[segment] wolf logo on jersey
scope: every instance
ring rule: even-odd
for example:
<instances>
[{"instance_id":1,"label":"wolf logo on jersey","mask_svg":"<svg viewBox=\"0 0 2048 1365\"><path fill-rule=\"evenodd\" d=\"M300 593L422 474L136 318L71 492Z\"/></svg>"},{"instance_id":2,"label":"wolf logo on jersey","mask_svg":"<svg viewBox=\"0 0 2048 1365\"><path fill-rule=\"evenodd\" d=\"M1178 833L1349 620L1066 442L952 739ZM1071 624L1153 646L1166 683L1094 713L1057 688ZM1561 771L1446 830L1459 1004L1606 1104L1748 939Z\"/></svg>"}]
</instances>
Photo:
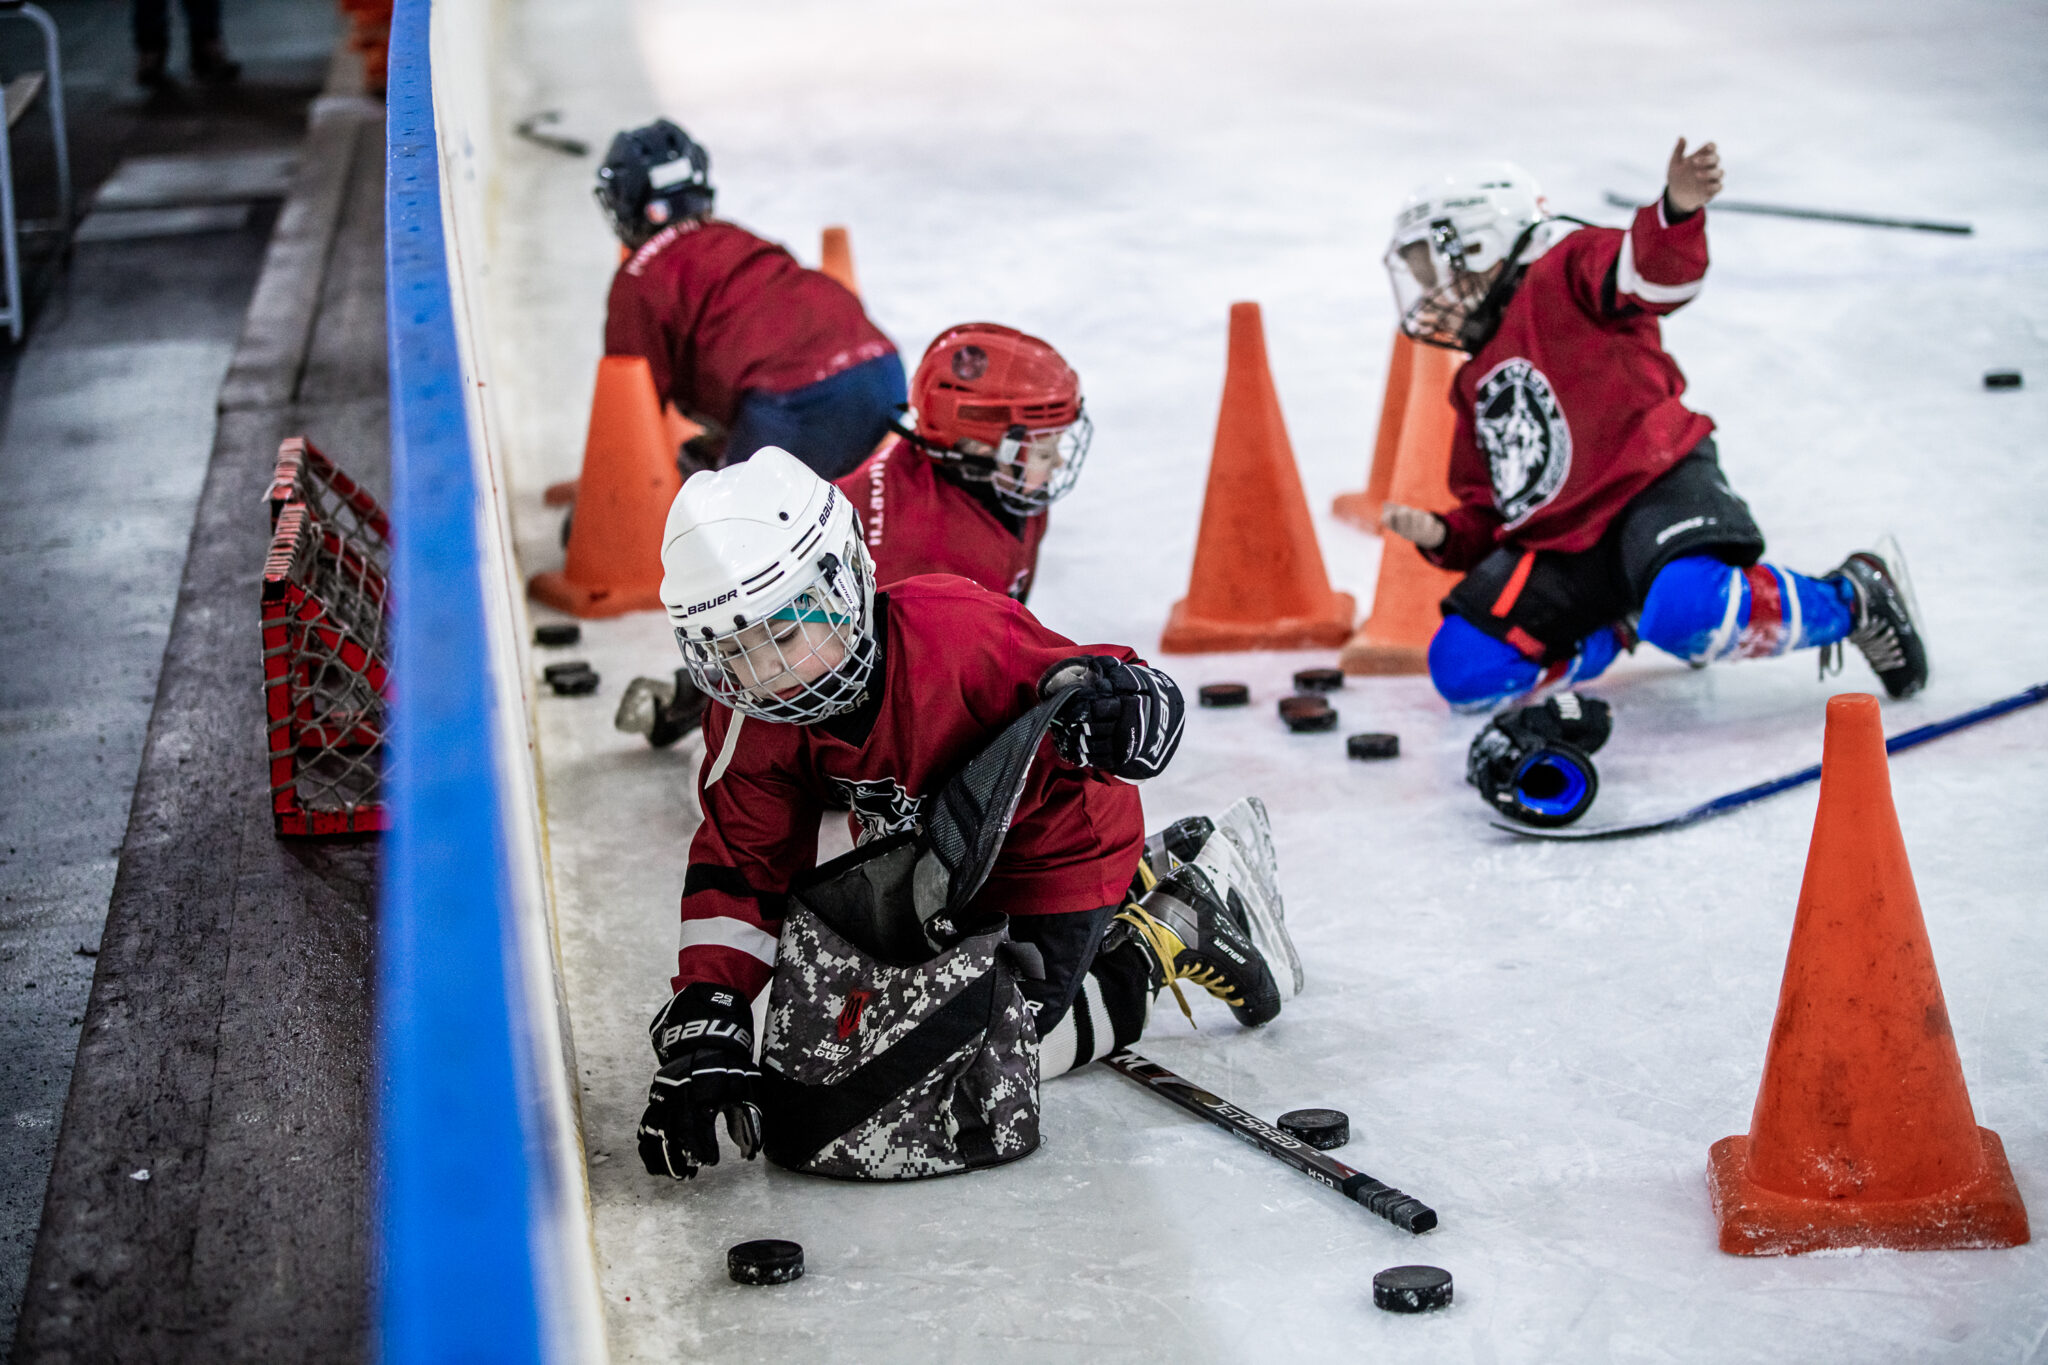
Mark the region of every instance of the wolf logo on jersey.
<instances>
[{"instance_id":1,"label":"wolf logo on jersey","mask_svg":"<svg viewBox=\"0 0 2048 1365\"><path fill-rule=\"evenodd\" d=\"M1517 356L1498 365L1481 380L1474 398L1476 439L1488 458L1496 505L1508 527L1514 527L1555 496L1564 485L1570 468L1572 450L1571 433L1548 379L1527 360Z\"/></svg>"},{"instance_id":2,"label":"wolf logo on jersey","mask_svg":"<svg viewBox=\"0 0 2048 1365\"><path fill-rule=\"evenodd\" d=\"M833 785L861 824L855 846L863 846L875 840L897 833L917 830L921 825L922 799L911 795L894 777L876 780L833 780Z\"/></svg>"}]
</instances>

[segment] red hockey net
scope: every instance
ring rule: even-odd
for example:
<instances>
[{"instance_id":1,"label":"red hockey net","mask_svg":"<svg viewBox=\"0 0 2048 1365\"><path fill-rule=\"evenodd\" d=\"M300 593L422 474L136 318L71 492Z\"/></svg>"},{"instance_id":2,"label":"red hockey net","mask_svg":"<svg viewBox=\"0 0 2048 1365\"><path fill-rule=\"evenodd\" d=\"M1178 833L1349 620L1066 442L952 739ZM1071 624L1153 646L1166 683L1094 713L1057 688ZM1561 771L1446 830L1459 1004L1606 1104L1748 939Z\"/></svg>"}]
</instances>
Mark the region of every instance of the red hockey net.
<instances>
[{"instance_id":1,"label":"red hockey net","mask_svg":"<svg viewBox=\"0 0 2048 1365\"><path fill-rule=\"evenodd\" d=\"M283 443L270 493L274 531L263 575L262 637L273 818L279 835L329 835L382 831L390 826L381 795L381 765L386 728L388 520L373 498L302 437Z\"/></svg>"}]
</instances>

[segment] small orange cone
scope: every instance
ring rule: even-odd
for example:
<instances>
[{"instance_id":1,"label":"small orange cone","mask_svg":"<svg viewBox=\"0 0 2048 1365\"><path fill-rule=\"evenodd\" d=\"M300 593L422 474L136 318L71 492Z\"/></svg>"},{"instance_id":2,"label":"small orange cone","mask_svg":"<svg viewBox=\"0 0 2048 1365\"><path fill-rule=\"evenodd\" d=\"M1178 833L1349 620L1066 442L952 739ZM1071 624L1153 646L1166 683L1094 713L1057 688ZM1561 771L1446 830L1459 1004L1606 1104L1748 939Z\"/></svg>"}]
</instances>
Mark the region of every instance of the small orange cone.
<instances>
[{"instance_id":1,"label":"small orange cone","mask_svg":"<svg viewBox=\"0 0 2048 1365\"><path fill-rule=\"evenodd\" d=\"M1409 541L1392 535L1385 537L1371 616L1341 651L1339 664L1346 673L1386 675L1427 672L1427 646L1441 622L1440 602L1460 576L1429 564ZM1390 483L1385 502L1444 512L1455 505L1448 488L1448 470L1456 422L1450 387L1467 356L1444 348L1415 344L1410 356L1408 393L1399 425Z\"/></svg>"},{"instance_id":2,"label":"small orange cone","mask_svg":"<svg viewBox=\"0 0 2048 1365\"><path fill-rule=\"evenodd\" d=\"M661 539L668 511L681 485L675 452L646 360L640 356L605 356L600 362L564 571L539 573L529 581L529 594L546 604L581 617L609 617L636 610L660 608Z\"/></svg>"},{"instance_id":3,"label":"small orange cone","mask_svg":"<svg viewBox=\"0 0 2048 1365\"><path fill-rule=\"evenodd\" d=\"M1353 598L1330 587L1268 365L1259 306L1249 301L1231 304L1226 377L1188 595L1173 606L1160 645L1168 653L1331 647L1345 640L1356 612Z\"/></svg>"},{"instance_id":4,"label":"small orange cone","mask_svg":"<svg viewBox=\"0 0 2048 1365\"><path fill-rule=\"evenodd\" d=\"M1708 1180L1724 1252L1770 1256L1851 1247L1920 1250L2013 1246L2030 1239L2027 1217L1997 1134L1975 1122L1893 804L1878 702L1868 694L1844 694L1828 702L1819 805L1764 1071L1748 1135L1725 1138L1711 1148Z\"/></svg>"},{"instance_id":5,"label":"small orange cone","mask_svg":"<svg viewBox=\"0 0 2048 1365\"><path fill-rule=\"evenodd\" d=\"M1373 456L1364 492L1340 494L1333 502L1333 514L1370 534L1380 535L1379 516L1388 496L1395 465L1403 417L1410 394L1414 352L1419 344L1397 328L1389 361Z\"/></svg>"},{"instance_id":6,"label":"small orange cone","mask_svg":"<svg viewBox=\"0 0 2048 1365\"><path fill-rule=\"evenodd\" d=\"M821 272L840 283L857 296L860 292L855 274L847 229L843 226L829 226L823 229L821 247Z\"/></svg>"}]
</instances>

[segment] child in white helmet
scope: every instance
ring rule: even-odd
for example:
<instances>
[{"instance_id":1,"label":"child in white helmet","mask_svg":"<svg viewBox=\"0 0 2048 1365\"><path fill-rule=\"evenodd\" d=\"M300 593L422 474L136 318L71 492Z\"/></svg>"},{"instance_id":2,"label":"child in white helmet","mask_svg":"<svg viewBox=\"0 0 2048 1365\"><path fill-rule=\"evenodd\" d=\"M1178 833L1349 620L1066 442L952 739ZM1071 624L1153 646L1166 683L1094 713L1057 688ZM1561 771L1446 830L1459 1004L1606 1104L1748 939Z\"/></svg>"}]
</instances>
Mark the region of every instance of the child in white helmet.
<instances>
[{"instance_id":1,"label":"child in white helmet","mask_svg":"<svg viewBox=\"0 0 2048 1365\"><path fill-rule=\"evenodd\" d=\"M817 934L785 939L793 885L813 871L821 816L850 809L859 852L899 836L921 836L936 798L974 758L1053 696L1052 756L1025 750L995 856L956 924L1003 924L1038 972L1016 984L1032 1023L1033 1075L1003 1077L1004 1094L1091 1061L1139 1037L1155 989L1188 978L1229 1002L1245 1024L1266 1023L1300 984L1260 852L1264 816L1211 839L1184 839L1142 905L1127 898L1146 843L1136 782L1162 770L1178 744L1183 706L1175 684L1120 645L1078 646L1042 626L1022 604L953 575L911 576L880 591L847 495L772 446L742 464L692 476L675 500L664 536L662 594L691 680L708 697L699 788L703 819L690 847L674 993L650 1029L659 1065L638 1135L645 1168L681 1179L718 1160L714 1121L722 1116L744 1156L761 1148L762 1069L753 1051L751 999L784 975L841 1014L823 1049L888 1048L901 1034L905 992L858 980L845 952L816 961ZM924 1063L907 1063L906 1100L950 1107L911 1142L881 1097L858 1123L876 1123L832 1173L875 1179L934 1173L929 1151L973 1130L983 1099L949 1082L935 1099ZM927 1004L958 991L957 959L940 954L928 980L909 962L910 996ZM1036 1143L987 1147L980 1157L1016 1156ZM803 1127L802 1102L782 1114Z\"/></svg>"},{"instance_id":2,"label":"child in white helmet","mask_svg":"<svg viewBox=\"0 0 2048 1365\"><path fill-rule=\"evenodd\" d=\"M1396 504L1385 508L1382 523L1439 565L1466 575L1443 602L1445 618L1428 651L1432 682L1454 709L1483 709L1594 678L1639 637L1693 663L1777 655L1796 648L1858 646L1892 697L1908 697L1925 684L1929 665L1897 558L1861 550L1818 579L1761 561L1765 538L1719 468L1711 420L1683 405L1684 376L1662 346L1658 320L1698 295L1708 265L1705 206L1723 187L1721 160L1712 142L1689 154L1682 138L1670 156L1666 190L1624 229L1578 226L1551 216L1531 176L1506 163L1414 192L1400 213L1386 258L1405 332L1416 340L1470 353L1453 386L1457 425L1449 477L1458 506L1445 515Z\"/></svg>"}]
</instances>

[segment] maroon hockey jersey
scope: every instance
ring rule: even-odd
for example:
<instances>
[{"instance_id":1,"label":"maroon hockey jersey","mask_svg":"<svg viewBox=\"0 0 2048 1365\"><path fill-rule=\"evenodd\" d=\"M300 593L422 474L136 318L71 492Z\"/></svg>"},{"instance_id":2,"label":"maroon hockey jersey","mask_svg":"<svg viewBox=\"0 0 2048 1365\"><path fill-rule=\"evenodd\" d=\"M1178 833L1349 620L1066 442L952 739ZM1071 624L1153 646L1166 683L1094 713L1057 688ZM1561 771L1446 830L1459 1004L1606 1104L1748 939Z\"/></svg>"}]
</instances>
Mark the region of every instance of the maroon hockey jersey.
<instances>
[{"instance_id":1,"label":"maroon hockey jersey","mask_svg":"<svg viewBox=\"0 0 2048 1365\"><path fill-rule=\"evenodd\" d=\"M619 267L611 288L605 338L606 354L643 356L649 361L657 391L686 415L699 414L729 425L744 391L790 392L891 352L895 348L867 317L857 296L829 276L804 268L783 248L730 223L711 219L677 222L657 233Z\"/></svg>"},{"instance_id":2,"label":"maroon hockey jersey","mask_svg":"<svg viewBox=\"0 0 2048 1365\"><path fill-rule=\"evenodd\" d=\"M1676 223L1666 222L1662 198L1639 209L1629 230L1585 226L1569 234L1529 266L1493 337L1457 374L1452 385L1457 424L1449 470L1450 491L1460 504L1447 518L1449 535L1429 558L1452 570L1470 569L1500 543L1527 550L1582 551L1593 546L1628 501L1705 439L1715 424L1683 406L1684 377L1662 346L1658 319L1696 296L1708 265L1704 210Z\"/></svg>"},{"instance_id":3,"label":"maroon hockey jersey","mask_svg":"<svg viewBox=\"0 0 2048 1365\"><path fill-rule=\"evenodd\" d=\"M1053 663L1083 653L1136 658L1123 646L1078 646L1042 626L1022 605L958 578L937 575L906 579L877 597L878 632L884 646L868 702L851 714L808 726L771 723L713 704L706 710L699 790L704 819L693 840L681 906L682 930L674 990L699 981L720 982L752 997L769 982L788 886L816 863L819 820L830 809L845 809L861 842L915 826L922 803L1012 721L1038 702L1037 683ZM1143 831L1139 792L1130 783L1058 760L1048 741L1033 769L1003 850L975 904L998 913L1023 915L1085 910L1114 903L1124 895L1142 849Z\"/></svg>"},{"instance_id":4,"label":"maroon hockey jersey","mask_svg":"<svg viewBox=\"0 0 2048 1365\"><path fill-rule=\"evenodd\" d=\"M939 473L936 463L900 436L883 444L863 465L836 481L863 524L866 545L875 562L878 585L921 574L946 573L966 578L1022 602L1029 592L1048 514L1020 518L1015 531L969 491Z\"/></svg>"}]
</instances>

